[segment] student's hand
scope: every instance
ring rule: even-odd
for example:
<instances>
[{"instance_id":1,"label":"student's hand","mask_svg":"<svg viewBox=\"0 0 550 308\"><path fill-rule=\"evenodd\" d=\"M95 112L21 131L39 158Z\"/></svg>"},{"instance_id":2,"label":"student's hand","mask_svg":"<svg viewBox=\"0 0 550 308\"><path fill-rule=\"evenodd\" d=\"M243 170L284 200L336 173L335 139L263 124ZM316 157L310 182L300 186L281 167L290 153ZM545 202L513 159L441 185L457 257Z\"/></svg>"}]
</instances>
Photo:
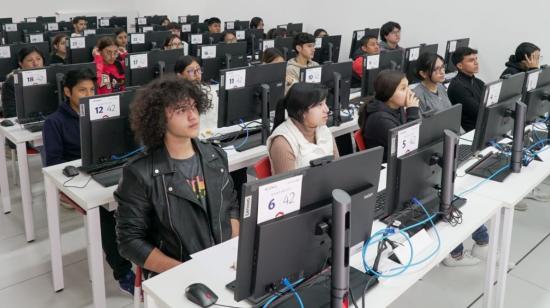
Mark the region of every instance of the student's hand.
<instances>
[{"instance_id":1,"label":"student's hand","mask_svg":"<svg viewBox=\"0 0 550 308\"><path fill-rule=\"evenodd\" d=\"M127 51L124 47L120 46L122 47L118 47L118 50L119 54L123 54L127 53Z\"/></svg>"},{"instance_id":2,"label":"student's hand","mask_svg":"<svg viewBox=\"0 0 550 308\"><path fill-rule=\"evenodd\" d=\"M407 91L405 103L405 107L419 107L419 99L417 98L412 90L408 89Z\"/></svg>"},{"instance_id":3,"label":"student's hand","mask_svg":"<svg viewBox=\"0 0 550 308\"><path fill-rule=\"evenodd\" d=\"M94 57L100 55L98 48L99 47L94 47L92 51L92 54Z\"/></svg>"},{"instance_id":4,"label":"student's hand","mask_svg":"<svg viewBox=\"0 0 550 308\"><path fill-rule=\"evenodd\" d=\"M287 85L291 85L295 82L294 78L291 78L293 77L287 75L286 77L286 81Z\"/></svg>"},{"instance_id":5,"label":"student's hand","mask_svg":"<svg viewBox=\"0 0 550 308\"><path fill-rule=\"evenodd\" d=\"M538 68L539 66L539 59L535 58L535 54L534 52L529 56L525 55L525 59L527 66L529 69Z\"/></svg>"}]
</instances>

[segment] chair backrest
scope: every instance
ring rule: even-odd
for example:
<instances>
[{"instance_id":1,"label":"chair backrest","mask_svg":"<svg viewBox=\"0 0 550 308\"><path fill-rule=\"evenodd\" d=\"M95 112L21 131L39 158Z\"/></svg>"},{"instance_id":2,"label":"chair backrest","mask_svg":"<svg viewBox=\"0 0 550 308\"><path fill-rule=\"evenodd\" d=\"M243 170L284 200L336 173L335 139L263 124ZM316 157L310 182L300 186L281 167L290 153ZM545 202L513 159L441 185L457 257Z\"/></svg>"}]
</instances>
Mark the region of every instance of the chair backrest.
<instances>
[{"instance_id":1,"label":"chair backrest","mask_svg":"<svg viewBox=\"0 0 550 308\"><path fill-rule=\"evenodd\" d=\"M254 169L256 174L256 178L259 179L263 179L271 176L272 175L271 170L271 166L269 157L266 156L260 160L255 164L254 165Z\"/></svg>"},{"instance_id":2,"label":"chair backrest","mask_svg":"<svg viewBox=\"0 0 550 308\"><path fill-rule=\"evenodd\" d=\"M366 149L366 144L365 146L364 140L362 134L362 130L358 130L354 133L353 137L354 135L355 142L359 151L362 151Z\"/></svg>"}]
</instances>

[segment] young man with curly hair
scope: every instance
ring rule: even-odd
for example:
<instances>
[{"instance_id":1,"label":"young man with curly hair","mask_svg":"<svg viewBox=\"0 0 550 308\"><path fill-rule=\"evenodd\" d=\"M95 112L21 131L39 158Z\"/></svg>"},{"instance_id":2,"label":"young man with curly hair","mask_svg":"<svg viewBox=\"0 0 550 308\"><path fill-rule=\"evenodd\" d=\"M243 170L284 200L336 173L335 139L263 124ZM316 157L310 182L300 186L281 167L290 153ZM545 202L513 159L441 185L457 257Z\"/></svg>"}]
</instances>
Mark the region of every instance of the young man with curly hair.
<instances>
[{"instance_id":1,"label":"young man with curly hair","mask_svg":"<svg viewBox=\"0 0 550 308\"><path fill-rule=\"evenodd\" d=\"M123 176L114 195L119 205L117 212L117 236L121 255L151 272L160 273L190 259L190 255L234 237L238 234L239 207L228 167L226 153L220 148L198 140L200 114L204 113L212 106L206 94L195 82L172 76L155 80L140 90L131 107L130 123L136 137L146 148L145 152L124 167Z\"/></svg>"}]
</instances>

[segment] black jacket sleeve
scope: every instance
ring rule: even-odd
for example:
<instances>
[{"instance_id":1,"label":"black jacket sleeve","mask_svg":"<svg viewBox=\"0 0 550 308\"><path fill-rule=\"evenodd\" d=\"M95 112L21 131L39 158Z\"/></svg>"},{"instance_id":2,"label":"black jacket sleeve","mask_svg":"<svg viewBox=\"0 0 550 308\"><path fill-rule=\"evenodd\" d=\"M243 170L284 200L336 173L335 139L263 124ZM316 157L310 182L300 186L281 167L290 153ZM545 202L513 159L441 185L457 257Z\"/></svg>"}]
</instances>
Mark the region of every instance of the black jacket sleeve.
<instances>
[{"instance_id":1,"label":"black jacket sleeve","mask_svg":"<svg viewBox=\"0 0 550 308\"><path fill-rule=\"evenodd\" d=\"M44 166L51 166L66 162L63 155L63 143L62 136L60 132L61 130L57 123L56 123L51 119L48 118L44 123L42 134L43 138L45 157Z\"/></svg>"},{"instance_id":2,"label":"black jacket sleeve","mask_svg":"<svg viewBox=\"0 0 550 308\"><path fill-rule=\"evenodd\" d=\"M229 218L239 220L240 218L240 205L237 199L237 193L235 189L233 179L227 171L227 178L228 176L227 182L224 187L222 187L224 198L223 202L227 202L227 207L226 207L229 211ZM228 172L229 171L228 164L227 153L222 149L218 147L214 146L216 150L222 158L224 166Z\"/></svg>"},{"instance_id":3,"label":"black jacket sleeve","mask_svg":"<svg viewBox=\"0 0 550 308\"><path fill-rule=\"evenodd\" d=\"M416 120L420 118L420 111L419 107L410 107L406 109L407 121L408 122L410 122Z\"/></svg>"},{"instance_id":4,"label":"black jacket sleeve","mask_svg":"<svg viewBox=\"0 0 550 308\"><path fill-rule=\"evenodd\" d=\"M14 82L14 78L13 74L10 74L5 82L2 86L1 96L3 112L3 116L6 118L15 117L16 115L16 104L15 99Z\"/></svg>"}]
</instances>

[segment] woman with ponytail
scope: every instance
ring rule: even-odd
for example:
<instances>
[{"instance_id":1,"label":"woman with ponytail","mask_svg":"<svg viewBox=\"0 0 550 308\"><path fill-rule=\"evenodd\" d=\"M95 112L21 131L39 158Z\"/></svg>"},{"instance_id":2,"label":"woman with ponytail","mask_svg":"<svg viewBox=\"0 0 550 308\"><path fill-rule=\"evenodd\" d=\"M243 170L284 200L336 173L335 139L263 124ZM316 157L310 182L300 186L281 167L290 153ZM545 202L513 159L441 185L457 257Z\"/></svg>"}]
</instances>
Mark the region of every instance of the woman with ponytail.
<instances>
[{"instance_id":1,"label":"woman with ponytail","mask_svg":"<svg viewBox=\"0 0 550 308\"><path fill-rule=\"evenodd\" d=\"M125 63L124 63L127 53L120 51L118 46L113 38L109 37L103 37L98 41L97 46L93 51L94 61L96 65L97 75L97 85L96 89L98 94L107 94L115 92L124 91L125 89Z\"/></svg>"},{"instance_id":2,"label":"woman with ponytail","mask_svg":"<svg viewBox=\"0 0 550 308\"><path fill-rule=\"evenodd\" d=\"M505 64L506 68L500 77L507 75L513 75L522 72L526 72L530 70L539 68L540 56L540 48L534 44L528 42L524 42L519 45L516 49L515 53L509 57L509 61Z\"/></svg>"},{"instance_id":3,"label":"woman with ponytail","mask_svg":"<svg viewBox=\"0 0 550 308\"><path fill-rule=\"evenodd\" d=\"M332 134L326 125L329 109L326 103L328 90L320 85L307 83L296 83L289 90L285 98L277 103L273 132L267 141L267 145L272 168L273 175L308 166L310 161L323 157L333 155L336 159L339 155L338 150ZM285 110L288 116L285 120Z\"/></svg>"}]
</instances>

